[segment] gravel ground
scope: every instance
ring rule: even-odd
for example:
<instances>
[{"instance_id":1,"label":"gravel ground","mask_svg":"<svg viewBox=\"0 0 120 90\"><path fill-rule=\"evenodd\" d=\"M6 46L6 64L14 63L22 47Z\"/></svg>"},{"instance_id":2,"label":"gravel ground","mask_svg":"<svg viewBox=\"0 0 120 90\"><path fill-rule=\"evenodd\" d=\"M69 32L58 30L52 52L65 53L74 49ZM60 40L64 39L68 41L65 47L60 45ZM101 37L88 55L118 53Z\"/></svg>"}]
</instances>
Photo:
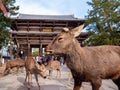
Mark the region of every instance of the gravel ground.
<instances>
[{"instance_id":1,"label":"gravel ground","mask_svg":"<svg viewBox=\"0 0 120 90\"><path fill-rule=\"evenodd\" d=\"M68 77L69 69L64 65L62 65L61 68L61 77L57 79L55 78L56 72L55 70L53 73L53 79L51 80L47 79L49 78L45 79L44 79L39 76L39 82L41 86L41 90L72 90L73 86L73 79L72 79L70 84L68 84ZM20 72L16 74L10 74L6 76L2 77L0 77L0 90L28 90L26 86L23 84L25 77L25 70L24 72ZM103 80L102 85L100 89L101 90L118 90L116 85L110 80ZM91 83L84 82L83 81L81 90L92 90L92 88L90 84ZM39 90L34 77L33 75L32 79L33 77L33 84L30 90ZM1 69L0 67L0 71L2 72L3 68Z\"/></svg>"}]
</instances>

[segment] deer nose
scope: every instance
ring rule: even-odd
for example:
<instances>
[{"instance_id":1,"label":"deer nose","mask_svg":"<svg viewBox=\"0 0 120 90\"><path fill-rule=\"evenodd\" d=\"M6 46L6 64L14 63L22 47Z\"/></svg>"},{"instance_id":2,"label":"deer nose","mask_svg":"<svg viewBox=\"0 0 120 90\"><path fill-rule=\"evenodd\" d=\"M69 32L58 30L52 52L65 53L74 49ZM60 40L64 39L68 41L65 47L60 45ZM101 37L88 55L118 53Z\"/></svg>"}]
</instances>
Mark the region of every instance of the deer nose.
<instances>
[{"instance_id":1,"label":"deer nose","mask_svg":"<svg viewBox=\"0 0 120 90\"><path fill-rule=\"evenodd\" d=\"M44 76L44 79L48 77Z\"/></svg>"}]
</instances>

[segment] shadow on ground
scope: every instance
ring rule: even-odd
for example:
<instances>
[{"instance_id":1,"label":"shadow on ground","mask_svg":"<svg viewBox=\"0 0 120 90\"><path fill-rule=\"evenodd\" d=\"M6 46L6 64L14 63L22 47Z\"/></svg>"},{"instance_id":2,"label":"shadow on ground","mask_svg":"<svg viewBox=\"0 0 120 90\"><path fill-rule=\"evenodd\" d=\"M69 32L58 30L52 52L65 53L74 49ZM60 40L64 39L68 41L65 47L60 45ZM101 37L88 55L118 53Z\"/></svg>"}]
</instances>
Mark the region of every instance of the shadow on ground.
<instances>
[{"instance_id":1,"label":"shadow on ground","mask_svg":"<svg viewBox=\"0 0 120 90\"><path fill-rule=\"evenodd\" d=\"M41 85L41 86L40 90L72 90L70 89L69 89L66 87L59 85L54 85L50 84L52 85ZM18 88L16 89L18 90L28 90L28 89L27 88L27 86L23 86L25 85L21 86ZM38 86L32 86L29 90L34 90L39 90Z\"/></svg>"}]
</instances>

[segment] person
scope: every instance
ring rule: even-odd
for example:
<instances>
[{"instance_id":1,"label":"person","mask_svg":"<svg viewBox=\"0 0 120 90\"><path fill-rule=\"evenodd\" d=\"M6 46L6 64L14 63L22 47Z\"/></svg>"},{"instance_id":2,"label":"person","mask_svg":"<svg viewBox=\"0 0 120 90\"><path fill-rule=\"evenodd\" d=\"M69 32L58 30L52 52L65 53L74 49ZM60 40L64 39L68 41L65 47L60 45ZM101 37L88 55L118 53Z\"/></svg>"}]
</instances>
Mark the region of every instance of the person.
<instances>
[{"instance_id":1,"label":"person","mask_svg":"<svg viewBox=\"0 0 120 90\"><path fill-rule=\"evenodd\" d=\"M57 60L60 62L60 66L63 62L63 58L61 56L57 56Z\"/></svg>"},{"instance_id":2,"label":"person","mask_svg":"<svg viewBox=\"0 0 120 90\"><path fill-rule=\"evenodd\" d=\"M41 66L42 62L42 56L39 56L38 59L37 63L38 61L38 65L39 63Z\"/></svg>"},{"instance_id":3,"label":"person","mask_svg":"<svg viewBox=\"0 0 120 90\"><path fill-rule=\"evenodd\" d=\"M19 57L24 60L25 60L24 50L23 52L22 48L19 53Z\"/></svg>"},{"instance_id":4,"label":"person","mask_svg":"<svg viewBox=\"0 0 120 90\"><path fill-rule=\"evenodd\" d=\"M38 60L39 56L36 56L36 60L38 63Z\"/></svg>"},{"instance_id":5,"label":"person","mask_svg":"<svg viewBox=\"0 0 120 90\"><path fill-rule=\"evenodd\" d=\"M49 54L46 58L46 63L48 63L51 59L52 61L52 58Z\"/></svg>"},{"instance_id":6,"label":"person","mask_svg":"<svg viewBox=\"0 0 120 90\"><path fill-rule=\"evenodd\" d=\"M65 63L64 58L62 56L60 60L62 65L66 64Z\"/></svg>"}]
</instances>

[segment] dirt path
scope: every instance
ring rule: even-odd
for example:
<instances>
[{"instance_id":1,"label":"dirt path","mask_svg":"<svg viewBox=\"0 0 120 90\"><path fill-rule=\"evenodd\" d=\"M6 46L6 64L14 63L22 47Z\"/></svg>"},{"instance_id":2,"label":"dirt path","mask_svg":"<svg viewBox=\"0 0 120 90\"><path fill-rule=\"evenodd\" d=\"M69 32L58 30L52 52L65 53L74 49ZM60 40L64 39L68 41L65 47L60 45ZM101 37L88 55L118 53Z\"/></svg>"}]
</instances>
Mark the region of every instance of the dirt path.
<instances>
[{"instance_id":1,"label":"dirt path","mask_svg":"<svg viewBox=\"0 0 120 90\"><path fill-rule=\"evenodd\" d=\"M56 71L53 72L53 78L52 80L46 79L42 79L44 78L39 77L39 81L41 86L41 90L72 90L73 86L73 81L72 79L70 85L68 85L68 72L69 72L68 68L64 65L62 66L61 67L62 73L61 78L56 79L55 77L56 73ZM25 72L23 73L19 72L18 74L10 74L4 77L0 77L0 90L28 90L26 86L23 84L25 76ZM103 80L103 83L100 89L101 90L118 90L115 84L110 80ZM90 83L86 83L84 82L83 81L81 90L92 90L91 87ZM37 84L36 84L34 76L33 77L33 88L32 86L30 90L38 90Z\"/></svg>"}]
</instances>

